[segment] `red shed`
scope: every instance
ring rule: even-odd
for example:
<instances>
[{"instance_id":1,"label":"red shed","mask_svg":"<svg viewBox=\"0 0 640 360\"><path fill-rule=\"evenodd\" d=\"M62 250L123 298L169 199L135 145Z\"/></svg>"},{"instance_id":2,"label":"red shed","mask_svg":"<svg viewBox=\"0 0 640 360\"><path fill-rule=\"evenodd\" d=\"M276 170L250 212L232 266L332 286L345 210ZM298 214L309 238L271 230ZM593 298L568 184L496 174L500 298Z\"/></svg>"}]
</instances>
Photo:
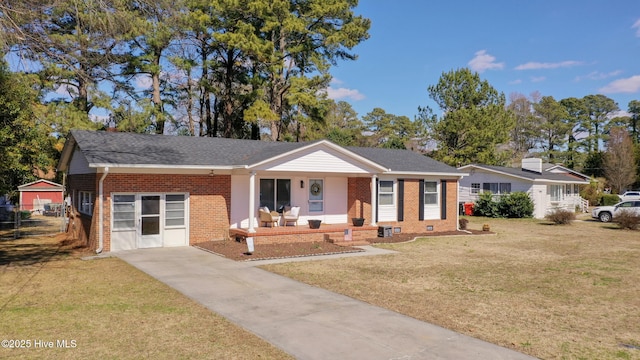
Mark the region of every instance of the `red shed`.
<instances>
[{"instance_id":1,"label":"red shed","mask_svg":"<svg viewBox=\"0 0 640 360\"><path fill-rule=\"evenodd\" d=\"M41 179L30 183L19 186L18 187L20 194L19 202L21 210L44 213L45 209L45 204L63 204L63 186L47 180Z\"/></svg>"}]
</instances>

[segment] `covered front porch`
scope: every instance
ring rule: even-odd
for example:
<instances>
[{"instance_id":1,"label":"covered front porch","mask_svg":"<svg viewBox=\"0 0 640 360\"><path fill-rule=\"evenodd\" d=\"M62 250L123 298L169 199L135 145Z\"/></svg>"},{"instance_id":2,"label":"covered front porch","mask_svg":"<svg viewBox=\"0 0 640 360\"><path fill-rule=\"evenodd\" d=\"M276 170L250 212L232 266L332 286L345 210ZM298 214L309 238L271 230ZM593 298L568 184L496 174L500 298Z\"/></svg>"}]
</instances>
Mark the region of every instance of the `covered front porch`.
<instances>
[{"instance_id":1,"label":"covered front porch","mask_svg":"<svg viewBox=\"0 0 640 360\"><path fill-rule=\"evenodd\" d=\"M326 241L334 243L343 243L347 245L364 245L368 244L367 239L378 237L378 226L367 225L361 226L355 226L345 223L343 224L322 224L318 229L312 229L307 225L289 226L263 227L255 228L253 232L248 229L243 229L233 228L229 229L229 234L231 239L242 240L252 236L255 244L268 244L298 242L317 242Z\"/></svg>"}]
</instances>

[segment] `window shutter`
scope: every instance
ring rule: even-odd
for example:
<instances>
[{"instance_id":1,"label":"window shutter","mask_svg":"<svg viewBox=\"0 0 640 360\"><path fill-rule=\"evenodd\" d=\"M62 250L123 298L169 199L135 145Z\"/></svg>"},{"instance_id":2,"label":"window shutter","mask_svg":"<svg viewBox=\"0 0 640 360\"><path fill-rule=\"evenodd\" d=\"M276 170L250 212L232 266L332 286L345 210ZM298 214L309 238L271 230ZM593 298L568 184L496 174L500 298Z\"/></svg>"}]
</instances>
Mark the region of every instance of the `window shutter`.
<instances>
[{"instance_id":1,"label":"window shutter","mask_svg":"<svg viewBox=\"0 0 640 360\"><path fill-rule=\"evenodd\" d=\"M424 220L424 196L425 188L424 181L422 178L419 182L419 196L418 194L419 202L419 219L420 221Z\"/></svg>"},{"instance_id":2,"label":"window shutter","mask_svg":"<svg viewBox=\"0 0 640 360\"><path fill-rule=\"evenodd\" d=\"M447 204L446 200L447 188L447 184L446 180L441 180L441 190L440 188L441 194L441 219L444 220L447 218Z\"/></svg>"},{"instance_id":3,"label":"window shutter","mask_svg":"<svg viewBox=\"0 0 640 360\"><path fill-rule=\"evenodd\" d=\"M404 213L404 179L398 179L398 195L397 216L397 220L399 221L403 221Z\"/></svg>"}]
</instances>

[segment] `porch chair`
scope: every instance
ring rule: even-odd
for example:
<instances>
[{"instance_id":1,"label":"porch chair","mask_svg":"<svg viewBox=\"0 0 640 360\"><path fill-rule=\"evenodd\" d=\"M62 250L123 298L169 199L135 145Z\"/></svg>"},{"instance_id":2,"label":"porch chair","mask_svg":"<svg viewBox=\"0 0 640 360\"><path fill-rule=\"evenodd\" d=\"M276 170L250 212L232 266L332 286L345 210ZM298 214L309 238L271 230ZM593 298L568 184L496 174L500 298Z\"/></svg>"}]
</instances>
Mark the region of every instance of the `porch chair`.
<instances>
[{"instance_id":1,"label":"porch chair","mask_svg":"<svg viewBox=\"0 0 640 360\"><path fill-rule=\"evenodd\" d=\"M299 226L297 225L299 215L300 207L298 206L294 206L289 209L285 209L285 211L283 214L283 219L284 227L285 225L286 227L288 222L294 222L295 226Z\"/></svg>"},{"instance_id":2,"label":"porch chair","mask_svg":"<svg viewBox=\"0 0 640 360\"><path fill-rule=\"evenodd\" d=\"M277 226L280 219L280 214L275 211L269 211L268 207L263 207L259 209L259 214L260 224L265 223L266 227L268 223L270 227Z\"/></svg>"}]
</instances>

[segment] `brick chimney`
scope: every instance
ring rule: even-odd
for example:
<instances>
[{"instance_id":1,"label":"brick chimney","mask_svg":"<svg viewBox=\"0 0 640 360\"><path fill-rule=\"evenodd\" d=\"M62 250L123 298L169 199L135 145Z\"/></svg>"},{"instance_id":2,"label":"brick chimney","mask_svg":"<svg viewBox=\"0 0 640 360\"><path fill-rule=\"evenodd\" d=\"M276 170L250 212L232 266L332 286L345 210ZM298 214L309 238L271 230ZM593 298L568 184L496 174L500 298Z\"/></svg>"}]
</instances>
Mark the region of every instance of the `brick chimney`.
<instances>
[{"instance_id":1,"label":"brick chimney","mask_svg":"<svg viewBox=\"0 0 640 360\"><path fill-rule=\"evenodd\" d=\"M540 174L542 173L542 159L540 158L526 158L522 160L522 170L534 172Z\"/></svg>"}]
</instances>

